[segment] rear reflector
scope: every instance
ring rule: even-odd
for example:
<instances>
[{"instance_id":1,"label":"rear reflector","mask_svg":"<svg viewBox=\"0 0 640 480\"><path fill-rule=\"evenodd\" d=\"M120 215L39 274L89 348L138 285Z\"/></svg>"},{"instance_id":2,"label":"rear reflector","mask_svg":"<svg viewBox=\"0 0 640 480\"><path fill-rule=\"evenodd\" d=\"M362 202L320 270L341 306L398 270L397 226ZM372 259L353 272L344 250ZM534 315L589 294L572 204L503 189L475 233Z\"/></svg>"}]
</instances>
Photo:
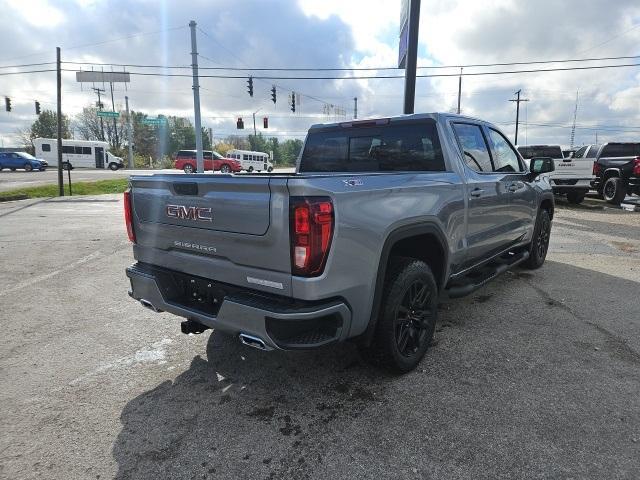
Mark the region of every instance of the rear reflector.
<instances>
[{"instance_id":1,"label":"rear reflector","mask_svg":"<svg viewBox=\"0 0 640 480\"><path fill-rule=\"evenodd\" d=\"M634 159L633 170L633 175L636 176L640 176L640 156L639 156Z\"/></svg>"},{"instance_id":2,"label":"rear reflector","mask_svg":"<svg viewBox=\"0 0 640 480\"><path fill-rule=\"evenodd\" d=\"M330 248L334 226L334 214L331 199L327 197L290 197L290 231L292 271L294 275L311 277L322 274Z\"/></svg>"},{"instance_id":3,"label":"rear reflector","mask_svg":"<svg viewBox=\"0 0 640 480\"><path fill-rule=\"evenodd\" d=\"M599 175L601 171L601 166L596 162L598 161L594 161L593 166L592 173L594 176L598 176Z\"/></svg>"},{"instance_id":4,"label":"rear reflector","mask_svg":"<svg viewBox=\"0 0 640 480\"><path fill-rule=\"evenodd\" d=\"M129 187L124 193L124 207L125 221L129 240L134 243L136 243L136 239L135 234L133 227L133 220L131 197L131 191Z\"/></svg>"}]
</instances>

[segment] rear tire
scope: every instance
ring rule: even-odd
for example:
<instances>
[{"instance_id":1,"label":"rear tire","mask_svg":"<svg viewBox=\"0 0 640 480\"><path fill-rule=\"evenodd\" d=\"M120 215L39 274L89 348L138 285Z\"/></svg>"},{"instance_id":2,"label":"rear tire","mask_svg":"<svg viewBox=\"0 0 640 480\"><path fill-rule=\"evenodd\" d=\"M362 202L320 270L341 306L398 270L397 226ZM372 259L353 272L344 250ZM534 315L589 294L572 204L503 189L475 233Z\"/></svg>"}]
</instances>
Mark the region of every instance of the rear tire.
<instances>
[{"instance_id":1,"label":"rear tire","mask_svg":"<svg viewBox=\"0 0 640 480\"><path fill-rule=\"evenodd\" d=\"M419 260L402 257L391 258L382 293L383 296L372 342L369 346L360 346L360 352L364 359L398 373L408 373L417 366L425 354L432 340L436 324L438 291L434 275L427 264Z\"/></svg>"},{"instance_id":2,"label":"rear tire","mask_svg":"<svg viewBox=\"0 0 640 480\"><path fill-rule=\"evenodd\" d=\"M24 165L24 170L27 172L31 172L33 170L33 166L29 163L28 163Z\"/></svg>"},{"instance_id":3,"label":"rear tire","mask_svg":"<svg viewBox=\"0 0 640 480\"><path fill-rule=\"evenodd\" d=\"M187 174L189 174L193 173L194 169L193 165L189 164L187 164L183 167L183 171Z\"/></svg>"},{"instance_id":4,"label":"rear tire","mask_svg":"<svg viewBox=\"0 0 640 480\"><path fill-rule=\"evenodd\" d=\"M603 195L605 200L609 203L615 205L620 205L624 199L626 195L626 187L621 179L617 177L610 177L605 183L603 189Z\"/></svg>"},{"instance_id":5,"label":"rear tire","mask_svg":"<svg viewBox=\"0 0 640 480\"><path fill-rule=\"evenodd\" d=\"M524 267L530 269L536 269L541 267L546 259L551 231L551 219L548 210L540 210L537 217L532 240L529 249L529 257L523 264Z\"/></svg>"},{"instance_id":6,"label":"rear tire","mask_svg":"<svg viewBox=\"0 0 640 480\"><path fill-rule=\"evenodd\" d=\"M567 193L567 199L568 203L573 204L578 204L582 203L585 197L586 193L587 192L581 191L577 191L575 192L571 192Z\"/></svg>"}]
</instances>

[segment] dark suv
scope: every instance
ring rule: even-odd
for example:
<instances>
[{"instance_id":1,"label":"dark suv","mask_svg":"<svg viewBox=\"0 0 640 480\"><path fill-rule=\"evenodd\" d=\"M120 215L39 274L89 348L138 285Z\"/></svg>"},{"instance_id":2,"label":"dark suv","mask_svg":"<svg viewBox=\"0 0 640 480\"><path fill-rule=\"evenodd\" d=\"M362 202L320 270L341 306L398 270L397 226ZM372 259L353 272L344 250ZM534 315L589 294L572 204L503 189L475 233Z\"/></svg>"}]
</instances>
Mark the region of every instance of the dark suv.
<instances>
[{"instance_id":1,"label":"dark suv","mask_svg":"<svg viewBox=\"0 0 640 480\"><path fill-rule=\"evenodd\" d=\"M624 199L626 195L633 194L640 195L640 143L626 142L628 143L606 143L599 150L593 166L593 174L595 178L591 186L601 194L608 203L619 205Z\"/></svg>"}]
</instances>

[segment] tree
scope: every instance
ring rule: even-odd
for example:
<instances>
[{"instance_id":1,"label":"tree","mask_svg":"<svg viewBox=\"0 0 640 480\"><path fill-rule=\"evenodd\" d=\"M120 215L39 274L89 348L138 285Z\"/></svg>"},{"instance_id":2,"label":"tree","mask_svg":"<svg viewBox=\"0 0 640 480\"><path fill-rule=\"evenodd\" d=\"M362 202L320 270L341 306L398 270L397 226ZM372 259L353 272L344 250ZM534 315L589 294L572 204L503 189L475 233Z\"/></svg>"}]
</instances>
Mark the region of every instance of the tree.
<instances>
[{"instance_id":1,"label":"tree","mask_svg":"<svg viewBox=\"0 0 640 480\"><path fill-rule=\"evenodd\" d=\"M31 126L25 129L17 131L24 145L31 154L36 150L32 141L36 138L57 138L57 114L51 110L43 110ZM62 138L71 138L70 123L68 117L62 114Z\"/></svg>"},{"instance_id":2,"label":"tree","mask_svg":"<svg viewBox=\"0 0 640 480\"><path fill-rule=\"evenodd\" d=\"M103 133L103 127L101 124L100 117L97 116L97 109L94 107L85 107L81 113L76 116L73 122L74 126L74 130L78 132L80 137L85 140L105 140Z\"/></svg>"},{"instance_id":3,"label":"tree","mask_svg":"<svg viewBox=\"0 0 640 480\"><path fill-rule=\"evenodd\" d=\"M213 150L219 153L224 156L226 156L229 151L235 149L234 145L228 143L222 142L218 142L220 143L215 144Z\"/></svg>"}]
</instances>

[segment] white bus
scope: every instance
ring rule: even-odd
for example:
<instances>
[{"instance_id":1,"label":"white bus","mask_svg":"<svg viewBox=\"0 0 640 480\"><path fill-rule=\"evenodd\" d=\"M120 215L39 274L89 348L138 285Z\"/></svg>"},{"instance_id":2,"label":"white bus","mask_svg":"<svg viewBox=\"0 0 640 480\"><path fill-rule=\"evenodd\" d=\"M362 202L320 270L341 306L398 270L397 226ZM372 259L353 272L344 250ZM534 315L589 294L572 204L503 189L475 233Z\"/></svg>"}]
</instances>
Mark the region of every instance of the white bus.
<instances>
[{"instance_id":1,"label":"white bus","mask_svg":"<svg viewBox=\"0 0 640 480\"><path fill-rule=\"evenodd\" d=\"M269 155L263 152L239 150L233 149L226 154L227 158L235 159L239 161L243 170L250 172L256 171L260 172L263 170L270 172L273 170L273 165L269 158Z\"/></svg>"},{"instance_id":2,"label":"white bus","mask_svg":"<svg viewBox=\"0 0 640 480\"><path fill-rule=\"evenodd\" d=\"M122 158L116 156L108 151L109 145L107 142L99 141L91 141L67 139L62 139L62 152L63 168L85 167L116 170L125 167ZM58 163L57 144L57 139L43 138L34 138L35 153L36 157L45 159L52 166L57 167Z\"/></svg>"}]
</instances>

